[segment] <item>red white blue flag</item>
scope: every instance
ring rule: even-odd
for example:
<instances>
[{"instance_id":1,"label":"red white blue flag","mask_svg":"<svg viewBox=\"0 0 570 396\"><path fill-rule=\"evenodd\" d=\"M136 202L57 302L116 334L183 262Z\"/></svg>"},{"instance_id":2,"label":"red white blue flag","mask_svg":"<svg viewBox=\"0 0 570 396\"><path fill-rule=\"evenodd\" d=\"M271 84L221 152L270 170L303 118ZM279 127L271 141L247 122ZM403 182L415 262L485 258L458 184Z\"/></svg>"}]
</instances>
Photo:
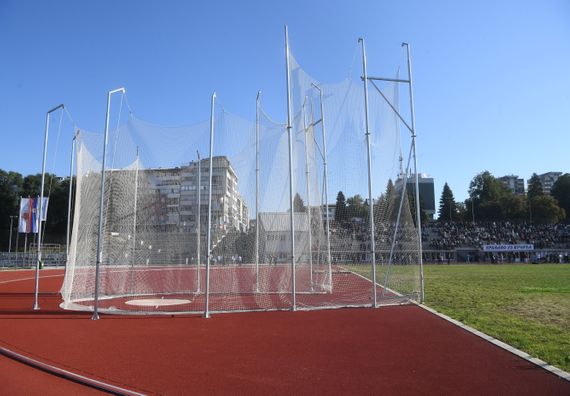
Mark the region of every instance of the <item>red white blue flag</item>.
<instances>
[{"instance_id":1,"label":"red white blue flag","mask_svg":"<svg viewBox=\"0 0 570 396\"><path fill-rule=\"evenodd\" d=\"M21 198L19 216L19 233L38 233L38 224L39 202L40 201L39 197L33 198ZM43 199L42 212L41 220L44 221L47 219L48 198L47 197Z\"/></svg>"}]
</instances>

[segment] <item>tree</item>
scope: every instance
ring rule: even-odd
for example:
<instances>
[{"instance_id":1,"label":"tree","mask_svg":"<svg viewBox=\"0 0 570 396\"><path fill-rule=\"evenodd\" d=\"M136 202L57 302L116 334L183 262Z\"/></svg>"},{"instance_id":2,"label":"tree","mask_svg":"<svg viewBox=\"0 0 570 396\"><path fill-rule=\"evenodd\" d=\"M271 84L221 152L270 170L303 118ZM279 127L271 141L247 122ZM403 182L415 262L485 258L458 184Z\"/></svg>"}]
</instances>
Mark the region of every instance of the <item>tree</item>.
<instances>
[{"instance_id":1,"label":"tree","mask_svg":"<svg viewBox=\"0 0 570 396\"><path fill-rule=\"evenodd\" d=\"M553 186L551 190L551 195L557 200L560 207L565 210L566 218L567 222L569 220L570 210L570 173L565 173L557 179Z\"/></svg>"},{"instance_id":2,"label":"tree","mask_svg":"<svg viewBox=\"0 0 570 396\"><path fill-rule=\"evenodd\" d=\"M344 195L342 191L339 191L337 195L335 209L335 221L340 222L345 222L348 218L346 203L346 200Z\"/></svg>"},{"instance_id":3,"label":"tree","mask_svg":"<svg viewBox=\"0 0 570 396\"><path fill-rule=\"evenodd\" d=\"M21 195L25 197L29 196L34 197L40 195L41 182L42 174L37 174L35 175L28 175L24 177L22 187ZM50 176L54 176L55 175L45 174L45 181L49 180Z\"/></svg>"},{"instance_id":4,"label":"tree","mask_svg":"<svg viewBox=\"0 0 570 396\"><path fill-rule=\"evenodd\" d=\"M306 205L305 207L304 202L303 200L298 193L296 193L294 199L293 204L294 212L297 213L302 212L306 212L307 210Z\"/></svg>"},{"instance_id":5,"label":"tree","mask_svg":"<svg viewBox=\"0 0 570 396\"><path fill-rule=\"evenodd\" d=\"M469 192L470 198L468 203L474 206L473 211L476 215L478 219L487 220L505 220L505 209L502 205L506 197L510 197L514 194L506 188L501 181L497 179L488 171L484 171L474 177L470 184Z\"/></svg>"},{"instance_id":6,"label":"tree","mask_svg":"<svg viewBox=\"0 0 570 396\"><path fill-rule=\"evenodd\" d=\"M447 183L445 183L442 192L439 205L438 217L440 221L454 221L458 220L458 215L457 204L455 201L452 190L450 188Z\"/></svg>"},{"instance_id":7,"label":"tree","mask_svg":"<svg viewBox=\"0 0 570 396\"><path fill-rule=\"evenodd\" d=\"M45 178L47 187L44 194L49 197L48 211L46 223L46 227L45 242L63 242L67 227L68 198L69 196L69 178L59 181L59 178Z\"/></svg>"},{"instance_id":8,"label":"tree","mask_svg":"<svg viewBox=\"0 0 570 396\"><path fill-rule=\"evenodd\" d=\"M10 216L17 216L19 205L18 195L21 182L21 175L14 172L7 172L0 169L0 245L0 249L8 251L10 227Z\"/></svg>"},{"instance_id":9,"label":"tree","mask_svg":"<svg viewBox=\"0 0 570 396\"><path fill-rule=\"evenodd\" d=\"M501 182L497 179L488 171L485 171L473 177L475 178L470 182L469 193L470 197L475 200L475 206L477 202L481 203L496 200L507 191L508 191Z\"/></svg>"},{"instance_id":10,"label":"tree","mask_svg":"<svg viewBox=\"0 0 570 396\"><path fill-rule=\"evenodd\" d=\"M458 219L462 221L470 221L471 219L471 215L470 208L470 204L468 200L464 201L466 202L457 202L456 205Z\"/></svg>"},{"instance_id":11,"label":"tree","mask_svg":"<svg viewBox=\"0 0 570 396\"><path fill-rule=\"evenodd\" d=\"M357 193L356 195L352 197L347 199L347 216L351 218L358 217L356 218L368 219L368 203L364 201L364 199Z\"/></svg>"},{"instance_id":12,"label":"tree","mask_svg":"<svg viewBox=\"0 0 570 396\"><path fill-rule=\"evenodd\" d=\"M499 199L499 206L501 210L501 216L503 220L523 220L527 218L527 201L524 196L516 195L509 192Z\"/></svg>"},{"instance_id":13,"label":"tree","mask_svg":"<svg viewBox=\"0 0 570 396\"><path fill-rule=\"evenodd\" d=\"M553 224L563 220L566 214L565 214L564 210L559 207L556 200L552 197L547 195L542 195L537 197L532 200L533 219L536 223L547 224Z\"/></svg>"},{"instance_id":14,"label":"tree","mask_svg":"<svg viewBox=\"0 0 570 396\"><path fill-rule=\"evenodd\" d=\"M544 195L543 188L542 184L540 179L536 173L533 173L531 177L528 182L527 196L529 200L530 201L539 196L540 196Z\"/></svg>"}]
</instances>

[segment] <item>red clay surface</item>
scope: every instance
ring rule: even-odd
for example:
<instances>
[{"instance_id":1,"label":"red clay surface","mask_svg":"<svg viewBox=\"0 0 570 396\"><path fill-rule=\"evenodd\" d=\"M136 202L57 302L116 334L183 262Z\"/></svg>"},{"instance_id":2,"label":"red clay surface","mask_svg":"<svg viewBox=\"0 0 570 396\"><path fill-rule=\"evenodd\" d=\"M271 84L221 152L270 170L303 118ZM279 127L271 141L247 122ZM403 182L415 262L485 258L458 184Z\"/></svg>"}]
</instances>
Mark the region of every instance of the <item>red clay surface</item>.
<instances>
[{"instance_id":1,"label":"red clay surface","mask_svg":"<svg viewBox=\"0 0 570 396\"><path fill-rule=\"evenodd\" d=\"M59 310L60 297L55 293L61 285L61 271L42 270L40 284L42 294L40 301L41 311L33 313L33 271L0 272L0 345L35 359L99 380L148 394L264 394L395 394L434 395L447 394L570 395L570 383L455 326L416 306L328 310L305 312L240 313L215 315L210 319L188 316L166 317L124 317L103 315L100 321L91 321L88 313L72 313ZM13 381L36 382L46 381L46 387L58 387L51 377L40 371L23 368L9 371ZM58 394L74 394L74 390L61 385ZM10 394L36 394L15 389ZM2 283L21 278L29 280Z\"/></svg>"}]
</instances>

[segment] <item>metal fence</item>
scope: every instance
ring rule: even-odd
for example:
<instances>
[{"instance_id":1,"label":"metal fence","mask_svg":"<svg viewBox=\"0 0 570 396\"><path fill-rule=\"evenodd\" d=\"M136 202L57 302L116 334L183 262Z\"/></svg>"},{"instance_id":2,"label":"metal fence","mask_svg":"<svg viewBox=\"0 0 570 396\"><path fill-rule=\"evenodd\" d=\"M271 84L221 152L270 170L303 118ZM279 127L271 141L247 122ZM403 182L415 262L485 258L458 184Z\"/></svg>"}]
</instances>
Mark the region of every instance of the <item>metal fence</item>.
<instances>
[{"instance_id":1,"label":"metal fence","mask_svg":"<svg viewBox=\"0 0 570 396\"><path fill-rule=\"evenodd\" d=\"M0 252L0 268L35 268L37 261L37 251L33 251L26 252ZM42 262L44 267L49 266L51 267L56 266L64 266L66 261L66 256L65 252L61 253L46 252L42 252Z\"/></svg>"}]
</instances>

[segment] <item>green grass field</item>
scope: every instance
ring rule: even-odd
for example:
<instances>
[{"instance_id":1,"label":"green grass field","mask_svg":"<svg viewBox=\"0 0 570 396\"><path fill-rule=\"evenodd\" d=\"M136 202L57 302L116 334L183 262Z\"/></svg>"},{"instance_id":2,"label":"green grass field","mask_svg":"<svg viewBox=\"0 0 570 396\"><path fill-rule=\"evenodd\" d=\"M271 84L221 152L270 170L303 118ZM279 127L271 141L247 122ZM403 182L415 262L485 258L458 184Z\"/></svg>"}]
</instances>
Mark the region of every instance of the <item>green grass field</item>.
<instances>
[{"instance_id":1,"label":"green grass field","mask_svg":"<svg viewBox=\"0 0 570 396\"><path fill-rule=\"evenodd\" d=\"M538 265L425 265L425 303L438 311L492 336L564 370L570 371L570 264L542 264Z\"/></svg>"}]
</instances>

